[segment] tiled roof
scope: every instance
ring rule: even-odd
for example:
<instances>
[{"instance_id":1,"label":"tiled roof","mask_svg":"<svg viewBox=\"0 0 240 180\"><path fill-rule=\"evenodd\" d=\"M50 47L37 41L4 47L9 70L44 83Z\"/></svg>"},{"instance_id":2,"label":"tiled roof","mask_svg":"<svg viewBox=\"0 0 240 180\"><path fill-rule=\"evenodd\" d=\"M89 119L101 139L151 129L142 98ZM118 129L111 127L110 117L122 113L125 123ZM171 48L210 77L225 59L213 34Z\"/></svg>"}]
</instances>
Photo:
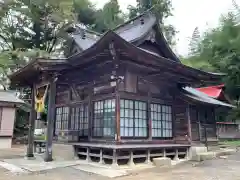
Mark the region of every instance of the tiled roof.
<instances>
[{"instance_id":1,"label":"tiled roof","mask_svg":"<svg viewBox=\"0 0 240 180\"><path fill-rule=\"evenodd\" d=\"M220 96L222 92L222 87L223 89L224 85L219 85L217 86L213 86L205 87L197 88L197 90L202 92L206 94L211 97L216 98L216 99L220 97L218 96Z\"/></svg>"},{"instance_id":2,"label":"tiled roof","mask_svg":"<svg viewBox=\"0 0 240 180\"><path fill-rule=\"evenodd\" d=\"M0 90L0 102L4 102L17 103L25 103L24 101L18 98L16 92L12 91L10 91Z\"/></svg>"},{"instance_id":3,"label":"tiled roof","mask_svg":"<svg viewBox=\"0 0 240 180\"><path fill-rule=\"evenodd\" d=\"M148 36L150 32L156 31L157 35L156 36L158 43L156 43L163 53L162 56L166 58L168 58L174 61L180 62L180 61L169 46L159 26L158 21L156 17L151 11L151 9L126 22L112 30L115 33L127 42L132 43L137 46L147 39L150 40ZM82 26L78 24L75 26L76 30L72 35L73 40L74 40L77 45L82 51L86 50L91 47L99 41L105 34L101 34L94 32L82 27ZM150 51L152 50L147 50Z\"/></svg>"},{"instance_id":4,"label":"tiled roof","mask_svg":"<svg viewBox=\"0 0 240 180\"><path fill-rule=\"evenodd\" d=\"M219 106L232 107L230 108L236 107L230 104L226 103L223 102L210 97L204 93L200 92L200 91L190 87L185 87L183 88L184 92L184 95L190 98L204 103L211 104Z\"/></svg>"},{"instance_id":5,"label":"tiled roof","mask_svg":"<svg viewBox=\"0 0 240 180\"><path fill-rule=\"evenodd\" d=\"M12 103L16 105L19 108L23 109L25 111L29 111L30 109L30 105L22 100L18 98L16 92L12 91L10 91L0 90L0 102Z\"/></svg>"}]
</instances>

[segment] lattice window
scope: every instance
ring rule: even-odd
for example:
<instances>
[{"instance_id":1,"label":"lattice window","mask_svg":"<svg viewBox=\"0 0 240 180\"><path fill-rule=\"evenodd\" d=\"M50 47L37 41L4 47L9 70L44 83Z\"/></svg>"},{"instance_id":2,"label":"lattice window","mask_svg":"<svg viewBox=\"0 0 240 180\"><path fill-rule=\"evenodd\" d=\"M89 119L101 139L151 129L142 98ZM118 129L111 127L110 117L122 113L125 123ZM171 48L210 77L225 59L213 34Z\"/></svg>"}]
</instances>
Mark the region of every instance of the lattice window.
<instances>
[{"instance_id":1,"label":"lattice window","mask_svg":"<svg viewBox=\"0 0 240 180\"><path fill-rule=\"evenodd\" d=\"M79 136L87 136L88 134L88 105L86 104L81 104L76 107L74 107L72 108L71 121L71 130L74 130L79 131Z\"/></svg>"},{"instance_id":2,"label":"lattice window","mask_svg":"<svg viewBox=\"0 0 240 180\"><path fill-rule=\"evenodd\" d=\"M141 101L137 101L131 100L121 99L120 102L120 133L122 137L147 137L147 103Z\"/></svg>"},{"instance_id":3,"label":"lattice window","mask_svg":"<svg viewBox=\"0 0 240 180\"><path fill-rule=\"evenodd\" d=\"M56 110L56 122L55 127L56 131L61 130L69 129L68 128L68 121L69 111L69 107L57 107Z\"/></svg>"},{"instance_id":4,"label":"lattice window","mask_svg":"<svg viewBox=\"0 0 240 180\"><path fill-rule=\"evenodd\" d=\"M151 104L151 111L152 129L152 137L159 137L168 138L172 137L172 110L171 106L156 104Z\"/></svg>"},{"instance_id":5,"label":"lattice window","mask_svg":"<svg viewBox=\"0 0 240 180\"><path fill-rule=\"evenodd\" d=\"M162 137L162 120L161 105L155 104L151 104L151 112L152 128L152 137Z\"/></svg>"},{"instance_id":6,"label":"lattice window","mask_svg":"<svg viewBox=\"0 0 240 180\"><path fill-rule=\"evenodd\" d=\"M60 130L61 130L61 121L62 107L58 107L60 108L56 108L56 119L55 128L56 132Z\"/></svg>"},{"instance_id":7,"label":"lattice window","mask_svg":"<svg viewBox=\"0 0 240 180\"><path fill-rule=\"evenodd\" d=\"M163 104L162 109L162 114L163 130L163 137L172 137L172 111L171 106L164 106Z\"/></svg>"},{"instance_id":8,"label":"lattice window","mask_svg":"<svg viewBox=\"0 0 240 180\"><path fill-rule=\"evenodd\" d=\"M104 136L107 137L114 137L115 135L115 99L109 99L111 100L106 100L94 102L94 112L93 131L93 136L98 137Z\"/></svg>"}]
</instances>

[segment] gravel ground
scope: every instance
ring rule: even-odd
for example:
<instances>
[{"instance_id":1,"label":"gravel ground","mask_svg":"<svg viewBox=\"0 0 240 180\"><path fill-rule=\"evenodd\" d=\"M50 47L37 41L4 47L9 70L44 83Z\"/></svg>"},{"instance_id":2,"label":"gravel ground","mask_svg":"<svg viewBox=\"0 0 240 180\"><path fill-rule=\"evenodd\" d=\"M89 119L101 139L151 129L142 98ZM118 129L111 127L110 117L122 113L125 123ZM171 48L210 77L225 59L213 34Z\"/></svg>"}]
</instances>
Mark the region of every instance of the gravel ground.
<instances>
[{"instance_id":1,"label":"gravel ground","mask_svg":"<svg viewBox=\"0 0 240 180\"><path fill-rule=\"evenodd\" d=\"M179 165L175 168L170 170L160 170L156 168L152 169L151 171L147 172L140 173L134 176L130 176L123 179L126 180L142 180L146 179L157 180L240 180L240 153L236 153L238 154L232 155L227 157L227 159L217 159L206 161L199 163L189 162L185 164Z\"/></svg>"},{"instance_id":2,"label":"gravel ground","mask_svg":"<svg viewBox=\"0 0 240 180\"><path fill-rule=\"evenodd\" d=\"M240 153L236 153L235 155L229 156L225 159L217 159L203 162L198 164L190 162L183 164L177 166L172 169L160 169L156 168L145 170L128 176L116 178L114 179L119 180L144 180L148 179L155 180L240 180ZM99 176L93 174L85 173L70 167L62 168L56 169L43 173L35 174L15 175L10 173L6 170L0 167L0 180L44 180L65 180L69 179L88 180L110 180L110 178Z\"/></svg>"}]
</instances>

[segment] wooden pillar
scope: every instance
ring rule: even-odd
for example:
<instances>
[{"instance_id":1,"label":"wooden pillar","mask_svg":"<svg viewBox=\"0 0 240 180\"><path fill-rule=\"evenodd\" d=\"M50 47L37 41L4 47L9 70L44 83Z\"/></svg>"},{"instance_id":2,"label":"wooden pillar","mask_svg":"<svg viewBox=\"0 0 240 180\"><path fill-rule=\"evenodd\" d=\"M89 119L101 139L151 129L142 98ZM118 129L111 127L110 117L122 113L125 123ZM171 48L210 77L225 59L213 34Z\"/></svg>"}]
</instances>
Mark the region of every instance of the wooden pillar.
<instances>
[{"instance_id":1,"label":"wooden pillar","mask_svg":"<svg viewBox=\"0 0 240 180\"><path fill-rule=\"evenodd\" d=\"M115 108L116 124L115 141L118 142L121 140L120 129L120 100L119 87L119 83L121 82L119 70L120 66L120 59L119 59L117 51L116 52L114 41L112 41L109 45L109 50L111 55L113 59L113 63L114 69L112 72L112 77L113 75L116 79L116 90L115 88L116 95L115 104L116 102Z\"/></svg>"},{"instance_id":2,"label":"wooden pillar","mask_svg":"<svg viewBox=\"0 0 240 180\"><path fill-rule=\"evenodd\" d=\"M173 95L173 101L174 103L172 105L172 135L173 139L176 139L176 107L175 102L176 104L176 98L174 93Z\"/></svg>"},{"instance_id":3,"label":"wooden pillar","mask_svg":"<svg viewBox=\"0 0 240 180\"><path fill-rule=\"evenodd\" d=\"M190 110L190 106L188 103L186 111L188 124L188 138L190 141L191 143L192 139L192 134L191 119Z\"/></svg>"},{"instance_id":4,"label":"wooden pillar","mask_svg":"<svg viewBox=\"0 0 240 180\"><path fill-rule=\"evenodd\" d=\"M74 127L72 127L72 121L71 116L73 112L72 111L72 107L71 106L67 107L69 108L68 119L68 130L67 135L68 137L69 138L69 131L72 131L70 130L75 129L76 123L74 118ZM68 103L72 102L71 101L72 93L70 89L68 92ZM75 140L75 133L72 140L71 138L71 142L73 140ZM68 141L70 140L68 138ZM55 105L55 102L54 103Z\"/></svg>"},{"instance_id":5,"label":"wooden pillar","mask_svg":"<svg viewBox=\"0 0 240 180\"><path fill-rule=\"evenodd\" d=\"M200 114L199 107L197 107L197 115L198 121L197 119L198 123L198 127L199 135L199 139L201 142L202 138L201 126L201 122L200 118L201 118Z\"/></svg>"},{"instance_id":6,"label":"wooden pillar","mask_svg":"<svg viewBox=\"0 0 240 180\"><path fill-rule=\"evenodd\" d=\"M90 88L89 92L88 107L88 141L89 139L89 142L92 137L93 132L92 134L93 127L92 129L93 123L93 110L94 106L92 101L93 97L92 99L93 95L93 91L94 85L91 85Z\"/></svg>"},{"instance_id":7,"label":"wooden pillar","mask_svg":"<svg viewBox=\"0 0 240 180\"><path fill-rule=\"evenodd\" d=\"M151 91L149 81L148 83L148 88L149 86L148 91L148 96L147 109L148 107L147 111L148 109L147 113L149 114L147 114L148 122L148 139L151 140L152 140L152 121L151 117L152 119L151 114Z\"/></svg>"},{"instance_id":8,"label":"wooden pillar","mask_svg":"<svg viewBox=\"0 0 240 180\"><path fill-rule=\"evenodd\" d=\"M213 125L214 123L214 133L217 139L218 139L217 127L216 118L216 108L212 108L212 117L214 121Z\"/></svg>"},{"instance_id":9,"label":"wooden pillar","mask_svg":"<svg viewBox=\"0 0 240 180\"><path fill-rule=\"evenodd\" d=\"M44 160L46 162L52 161L53 160L52 155L52 147L53 135L54 123L55 105L56 87L56 80L52 77L49 84L50 85L49 94L48 110L47 117L47 127L46 144L46 148Z\"/></svg>"},{"instance_id":10,"label":"wooden pillar","mask_svg":"<svg viewBox=\"0 0 240 180\"><path fill-rule=\"evenodd\" d=\"M29 124L28 137L28 141L27 152L26 157L29 158L33 158L34 156L34 138L35 122L36 118L35 103L35 96L36 90L34 84L31 88L31 108L29 120Z\"/></svg>"},{"instance_id":11,"label":"wooden pillar","mask_svg":"<svg viewBox=\"0 0 240 180\"><path fill-rule=\"evenodd\" d=\"M116 90L116 108L115 106L116 114L116 136L115 140L118 142L121 141L120 128L120 98L119 89L119 85L120 79L117 79Z\"/></svg>"}]
</instances>

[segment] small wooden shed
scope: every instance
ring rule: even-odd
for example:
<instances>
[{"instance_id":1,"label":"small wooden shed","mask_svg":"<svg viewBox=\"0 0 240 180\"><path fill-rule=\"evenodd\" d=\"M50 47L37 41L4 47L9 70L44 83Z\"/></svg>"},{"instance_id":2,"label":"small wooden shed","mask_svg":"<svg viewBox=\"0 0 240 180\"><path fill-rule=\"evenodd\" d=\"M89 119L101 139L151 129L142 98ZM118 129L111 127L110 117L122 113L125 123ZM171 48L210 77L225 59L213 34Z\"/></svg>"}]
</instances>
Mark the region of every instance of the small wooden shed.
<instances>
[{"instance_id":1,"label":"small wooden shed","mask_svg":"<svg viewBox=\"0 0 240 180\"><path fill-rule=\"evenodd\" d=\"M16 109L18 108L22 108L26 111L28 111L27 104L22 100L17 97L16 92L12 91L10 91L0 90L0 149L7 148L11 148L12 144L12 139L13 135L14 125L16 117Z\"/></svg>"}]
</instances>

